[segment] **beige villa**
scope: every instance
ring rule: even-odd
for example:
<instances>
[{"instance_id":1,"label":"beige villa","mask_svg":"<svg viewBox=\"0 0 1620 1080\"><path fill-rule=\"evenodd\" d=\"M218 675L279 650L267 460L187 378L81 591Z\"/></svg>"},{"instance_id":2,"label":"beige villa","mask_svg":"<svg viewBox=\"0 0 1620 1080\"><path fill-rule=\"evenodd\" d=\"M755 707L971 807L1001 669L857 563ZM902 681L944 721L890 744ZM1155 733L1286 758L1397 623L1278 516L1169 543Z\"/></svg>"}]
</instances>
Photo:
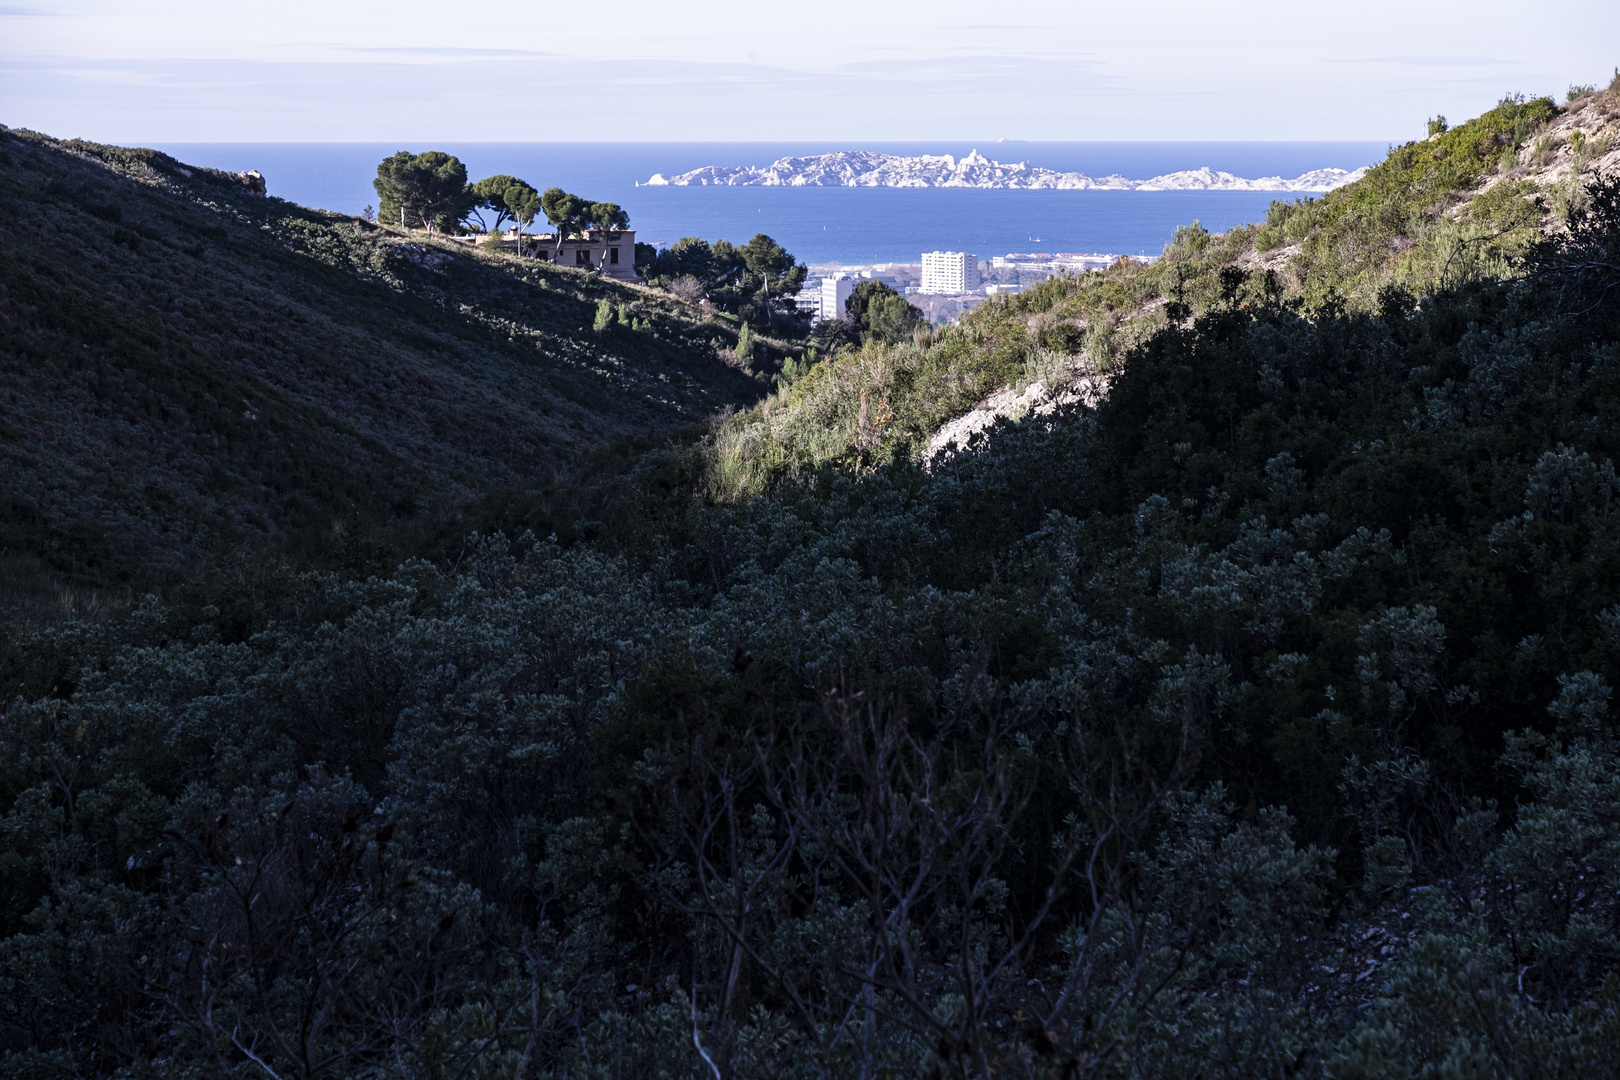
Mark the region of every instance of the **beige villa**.
<instances>
[{"instance_id":1,"label":"beige villa","mask_svg":"<svg viewBox=\"0 0 1620 1080\"><path fill-rule=\"evenodd\" d=\"M573 236L563 241L559 252L555 233L525 233L523 247L526 256L584 270L599 270L605 276L624 281L635 281L635 231L629 229L613 231L610 239L605 239L599 230L591 229L583 237ZM503 235L502 245L515 250L517 234L516 229L508 229ZM451 238L467 244L482 243L482 238L475 234Z\"/></svg>"},{"instance_id":2,"label":"beige villa","mask_svg":"<svg viewBox=\"0 0 1620 1080\"><path fill-rule=\"evenodd\" d=\"M611 239L605 239L599 230L591 229L582 237L575 236L564 240L559 251L556 234L530 233L524 236L524 255L561 265L590 270L599 269L604 275L618 280L635 281L635 230L616 230L610 234ZM516 231L508 230L505 239L515 247Z\"/></svg>"}]
</instances>

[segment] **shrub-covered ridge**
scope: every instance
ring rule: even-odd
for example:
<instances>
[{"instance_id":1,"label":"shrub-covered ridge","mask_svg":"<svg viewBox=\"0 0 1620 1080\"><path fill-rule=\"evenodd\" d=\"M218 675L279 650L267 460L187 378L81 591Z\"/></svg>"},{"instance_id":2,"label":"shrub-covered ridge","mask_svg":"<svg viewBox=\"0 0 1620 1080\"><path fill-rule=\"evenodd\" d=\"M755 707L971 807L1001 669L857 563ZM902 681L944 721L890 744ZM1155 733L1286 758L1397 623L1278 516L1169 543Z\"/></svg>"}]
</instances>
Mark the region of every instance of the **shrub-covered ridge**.
<instances>
[{"instance_id":1,"label":"shrub-covered ridge","mask_svg":"<svg viewBox=\"0 0 1620 1080\"><path fill-rule=\"evenodd\" d=\"M1226 304L1284 302L1307 312L1378 311L1401 296L1416 299L1466 282L1512 276L1532 243L1549 231L1559 232L1592 177L1620 167L1620 86L1582 91L1562 108L1546 98L1509 97L1478 118L1392 150L1364 179L1315 199L1274 202L1265 222L1213 235L1196 223L1182 227L1152 265L1125 260L1105 272L1055 277L1013 296L993 298L944 330L893 345L871 340L858 349L835 352L818 365L789 364L774 398L719 425L707 455L713 495L726 498L767 489L782 478L829 461L858 464L876 459L919 459L941 428L1005 389L1021 399L1038 382L1037 399L1049 401L1084 380L1083 397L1104 385L1123 354L1165 327Z\"/></svg>"},{"instance_id":2,"label":"shrub-covered ridge","mask_svg":"<svg viewBox=\"0 0 1620 1080\"><path fill-rule=\"evenodd\" d=\"M184 575L232 548L326 558L359 535L408 551L392 540L494 488L545 476L615 437L666 429L757 397L756 384L716 355L735 332L702 321L660 294L511 258L481 256L258 195L238 177L184 166L164 155L2 131L0 148L0 465L7 477L0 527L0 603L55 607L50 591L122 590ZM605 300L616 317L598 331L595 311Z\"/></svg>"}]
</instances>

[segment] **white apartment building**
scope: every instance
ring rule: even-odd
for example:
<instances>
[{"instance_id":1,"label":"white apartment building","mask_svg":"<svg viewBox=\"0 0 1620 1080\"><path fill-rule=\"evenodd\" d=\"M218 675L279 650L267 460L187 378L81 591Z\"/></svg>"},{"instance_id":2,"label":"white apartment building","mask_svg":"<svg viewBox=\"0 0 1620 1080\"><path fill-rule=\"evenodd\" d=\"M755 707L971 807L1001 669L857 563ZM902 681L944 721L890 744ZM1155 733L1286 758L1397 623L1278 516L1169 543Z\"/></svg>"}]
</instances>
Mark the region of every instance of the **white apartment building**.
<instances>
[{"instance_id":1,"label":"white apartment building","mask_svg":"<svg viewBox=\"0 0 1620 1080\"><path fill-rule=\"evenodd\" d=\"M853 275L841 272L809 283L794 298L795 307L799 312L810 315L813 322L845 318L847 314L845 306L858 279Z\"/></svg>"},{"instance_id":2,"label":"white apartment building","mask_svg":"<svg viewBox=\"0 0 1620 1080\"><path fill-rule=\"evenodd\" d=\"M856 281L846 274L836 274L821 281L821 297L819 318L823 320L847 318L845 305L853 291Z\"/></svg>"},{"instance_id":3,"label":"white apartment building","mask_svg":"<svg viewBox=\"0 0 1620 1080\"><path fill-rule=\"evenodd\" d=\"M953 295L975 292L980 288L980 276L977 256L971 253L936 251L921 254L921 280L918 292L925 295Z\"/></svg>"},{"instance_id":4,"label":"white apartment building","mask_svg":"<svg viewBox=\"0 0 1620 1080\"><path fill-rule=\"evenodd\" d=\"M872 280L897 290L895 277L885 268L878 269L866 269L851 273L851 277L856 279L854 283L858 284L860 280Z\"/></svg>"}]
</instances>

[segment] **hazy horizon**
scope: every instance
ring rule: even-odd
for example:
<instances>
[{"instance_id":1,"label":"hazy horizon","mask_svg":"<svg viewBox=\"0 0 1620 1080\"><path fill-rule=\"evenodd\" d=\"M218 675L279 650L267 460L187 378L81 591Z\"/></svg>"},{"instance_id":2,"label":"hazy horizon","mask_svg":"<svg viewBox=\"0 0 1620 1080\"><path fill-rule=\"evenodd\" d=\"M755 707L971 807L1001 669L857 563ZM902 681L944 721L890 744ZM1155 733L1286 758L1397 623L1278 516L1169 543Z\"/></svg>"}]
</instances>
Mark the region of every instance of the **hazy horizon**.
<instances>
[{"instance_id":1,"label":"hazy horizon","mask_svg":"<svg viewBox=\"0 0 1620 1080\"><path fill-rule=\"evenodd\" d=\"M554 185L620 203L628 210L639 241L671 243L688 234L743 241L756 232L767 232L805 262L913 262L925 249L980 250L984 256L1036 249L1141 254L1157 253L1178 226L1197 219L1216 231L1262 219L1276 192L1023 191L825 187L636 187L656 171L674 173L708 164L764 164L789 151L818 151L826 144L775 142L474 143L447 141L430 146L460 156L472 177L504 173L519 176L542 188ZM1001 144L1002 156L1064 171L1149 176L1205 165L1240 175L1294 175L1319 167L1354 168L1382 157L1382 142L1042 142ZM383 142L315 143L158 143L155 147L191 164L237 171L255 168L265 176L270 194L304 205L355 215L376 201L372 184L378 160L403 147ZM966 154L971 146L962 142L864 142L870 149Z\"/></svg>"},{"instance_id":2,"label":"hazy horizon","mask_svg":"<svg viewBox=\"0 0 1620 1080\"><path fill-rule=\"evenodd\" d=\"M1392 140L1420 137L1428 115L1475 116L1508 92L1562 94L1570 83L1608 83L1619 55L1620 6L1588 0L1563 6L1557 20L1531 20L1506 0L1460 5L1432 0L1370 0L1350 12L1326 12L1265 0L1235 7L1176 0L1127 5L1032 0L988 22L980 3L939 0L922 17L914 5L825 0L813 13L712 0L681 6L629 0L606 15L595 8L558 8L502 26L446 24L442 9L416 0L322 4L301 0L249 11L202 0L58 0L0 6L0 123L107 142L626 141L894 140L1215 141Z\"/></svg>"}]
</instances>

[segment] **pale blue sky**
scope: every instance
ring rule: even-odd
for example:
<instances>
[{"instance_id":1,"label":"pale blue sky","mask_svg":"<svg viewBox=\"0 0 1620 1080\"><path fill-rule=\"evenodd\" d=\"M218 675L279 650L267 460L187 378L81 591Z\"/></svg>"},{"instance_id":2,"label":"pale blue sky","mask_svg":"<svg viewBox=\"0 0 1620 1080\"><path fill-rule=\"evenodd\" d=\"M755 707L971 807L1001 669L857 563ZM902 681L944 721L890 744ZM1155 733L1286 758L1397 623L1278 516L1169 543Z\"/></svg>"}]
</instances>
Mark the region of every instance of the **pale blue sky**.
<instances>
[{"instance_id":1,"label":"pale blue sky","mask_svg":"<svg viewBox=\"0 0 1620 1080\"><path fill-rule=\"evenodd\" d=\"M894 3L887 0L619 0L613 3L504 3L479 9L423 0L278 0L35 0L0 5L0 123L109 142L399 140L520 141L587 140L1401 139L1420 136L1425 117L1440 111L1457 120L1479 113L1506 92L1562 94L1571 82L1607 83L1620 60L1620 2L1575 0L1549 14L1520 0L1360 0L1331 4L1159 0Z\"/></svg>"}]
</instances>

